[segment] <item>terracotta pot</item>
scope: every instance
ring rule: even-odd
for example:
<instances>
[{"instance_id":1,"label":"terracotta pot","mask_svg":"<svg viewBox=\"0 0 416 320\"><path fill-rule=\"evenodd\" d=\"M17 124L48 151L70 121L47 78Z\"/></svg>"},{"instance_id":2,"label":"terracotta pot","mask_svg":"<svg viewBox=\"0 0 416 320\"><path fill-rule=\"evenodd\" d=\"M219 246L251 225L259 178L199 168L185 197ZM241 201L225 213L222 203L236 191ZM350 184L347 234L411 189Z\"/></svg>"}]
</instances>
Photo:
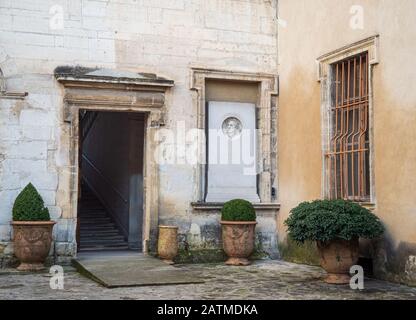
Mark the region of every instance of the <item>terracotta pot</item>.
<instances>
[{"instance_id":1,"label":"terracotta pot","mask_svg":"<svg viewBox=\"0 0 416 320\"><path fill-rule=\"evenodd\" d=\"M321 266L328 274L325 279L325 282L332 284L348 284L350 281L350 270L351 266L356 265L359 258L359 242L357 237L351 240L336 239L326 242L322 242L318 241L317 244L321 259Z\"/></svg>"},{"instance_id":2,"label":"terracotta pot","mask_svg":"<svg viewBox=\"0 0 416 320\"><path fill-rule=\"evenodd\" d=\"M165 263L174 264L173 260L178 253L178 243L177 239L178 227L172 226L159 226L158 249L158 255Z\"/></svg>"},{"instance_id":3,"label":"terracotta pot","mask_svg":"<svg viewBox=\"0 0 416 320\"><path fill-rule=\"evenodd\" d=\"M255 227L258 222L252 221L221 221L222 229L222 233L223 247L225 252L229 258L226 262L227 265L245 266L250 264L250 261L248 259L253 252L254 248L255 232Z\"/></svg>"},{"instance_id":4,"label":"terracotta pot","mask_svg":"<svg viewBox=\"0 0 416 320\"><path fill-rule=\"evenodd\" d=\"M55 223L54 221L12 221L13 231L13 244L15 257L19 258L20 264L17 269L23 271L36 271L44 269L44 263L50 251L52 239L52 230Z\"/></svg>"}]
</instances>

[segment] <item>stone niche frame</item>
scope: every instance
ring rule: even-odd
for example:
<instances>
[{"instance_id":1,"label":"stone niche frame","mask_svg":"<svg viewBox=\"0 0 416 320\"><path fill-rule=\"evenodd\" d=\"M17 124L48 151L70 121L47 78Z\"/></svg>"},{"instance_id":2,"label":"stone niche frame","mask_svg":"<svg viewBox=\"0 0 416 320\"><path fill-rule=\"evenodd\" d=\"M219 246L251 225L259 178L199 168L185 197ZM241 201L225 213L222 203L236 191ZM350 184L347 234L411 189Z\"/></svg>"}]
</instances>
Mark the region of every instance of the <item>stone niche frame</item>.
<instances>
[{"instance_id":1,"label":"stone niche frame","mask_svg":"<svg viewBox=\"0 0 416 320\"><path fill-rule=\"evenodd\" d=\"M259 87L257 108L257 126L261 131L261 136L258 146L258 161L260 161L260 171L258 185L260 203L254 205L258 209L270 209L274 210L279 208L279 204L272 201L272 195L273 179L277 182L277 159L272 159L274 153L277 157L277 125L275 125L274 138L272 135L272 99L278 95L278 76L274 74L244 72L202 68L198 67L192 67L190 71L190 89L196 91L196 98L194 102L197 112L197 128L205 131L206 121L205 111L206 101L206 80L236 81L243 82L258 83ZM197 201L191 204L195 210L213 210L218 211L222 205L218 203L208 203L204 202L205 190L205 179L206 164L199 164L197 176ZM205 155L206 144L201 142L199 155Z\"/></svg>"},{"instance_id":2,"label":"stone niche frame","mask_svg":"<svg viewBox=\"0 0 416 320\"><path fill-rule=\"evenodd\" d=\"M332 85L334 81L331 72L331 65L335 63L364 52L368 52L369 100L369 129L370 151L369 167L370 175L370 200L361 204L370 209L374 209L376 201L374 175L374 154L373 150L374 144L374 124L373 117L374 112L373 85L373 67L379 63L379 35L374 35L325 54L317 58L317 79L320 83L321 91L321 108L322 130L322 159L325 159L325 154L329 151L330 135L332 128L330 112L331 106L331 95ZM322 182L321 196L326 199L329 195L329 169L326 164L326 160L322 162L322 174L321 178Z\"/></svg>"},{"instance_id":3,"label":"stone niche frame","mask_svg":"<svg viewBox=\"0 0 416 320\"><path fill-rule=\"evenodd\" d=\"M94 72L98 69L90 69L79 71L74 68L74 72L67 72L65 67L65 72L59 72L58 67L55 71L55 77L64 87L64 94L63 115L64 121L70 125L69 132L69 194L70 204L67 218L77 220L79 166L78 168L79 151L79 110L109 111L118 112L138 112L146 114L145 124L144 153L143 201L144 205L143 212L143 253L154 251L157 239L158 219L159 187L158 165L153 160L153 154L157 143L153 137L160 126L164 126L165 102L165 91L174 86L174 81L147 74L132 74L128 76L122 72L122 76L115 71L113 76L111 71Z\"/></svg>"}]
</instances>

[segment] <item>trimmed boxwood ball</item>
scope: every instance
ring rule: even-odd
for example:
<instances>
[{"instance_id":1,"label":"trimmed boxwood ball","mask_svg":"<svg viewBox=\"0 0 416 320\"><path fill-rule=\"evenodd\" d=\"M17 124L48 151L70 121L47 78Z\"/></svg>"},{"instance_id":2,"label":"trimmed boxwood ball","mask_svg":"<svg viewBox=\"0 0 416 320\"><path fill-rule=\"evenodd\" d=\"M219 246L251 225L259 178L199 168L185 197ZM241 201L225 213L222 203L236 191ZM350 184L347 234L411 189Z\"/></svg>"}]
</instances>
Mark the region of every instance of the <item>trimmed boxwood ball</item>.
<instances>
[{"instance_id":1,"label":"trimmed boxwood ball","mask_svg":"<svg viewBox=\"0 0 416 320\"><path fill-rule=\"evenodd\" d=\"M370 239L380 237L384 231L384 228L378 217L357 203L351 201L341 200L316 200L311 202L303 202L291 210L291 214L285 222L288 228L288 233L291 238L299 243L303 243L307 240L326 242L336 238L348 240L358 237Z\"/></svg>"},{"instance_id":2,"label":"trimmed boxwood ball","mask_svg":"<svg viewBox=\"0 0 416 320\"><path fill-rule=\"evenodd\" d=\"M13 210L13 221L50 221L49 209L44 206L44 202L41 196L33 185L30 182L20 193L17 197L14 203Z\"/></svg>"},{"instance_id":3,"label":"trimmed boxwood ball","mask_svg":"<svg viewBox=\"0 0 416 320\"><path fill-rule=\"evenodd\" d=\"M256 221L256 216L255 209L251 203L245 200L239 199L235 199L225 203L222 208L221 212L223 221Z\"/></svg>"}]
</instances>

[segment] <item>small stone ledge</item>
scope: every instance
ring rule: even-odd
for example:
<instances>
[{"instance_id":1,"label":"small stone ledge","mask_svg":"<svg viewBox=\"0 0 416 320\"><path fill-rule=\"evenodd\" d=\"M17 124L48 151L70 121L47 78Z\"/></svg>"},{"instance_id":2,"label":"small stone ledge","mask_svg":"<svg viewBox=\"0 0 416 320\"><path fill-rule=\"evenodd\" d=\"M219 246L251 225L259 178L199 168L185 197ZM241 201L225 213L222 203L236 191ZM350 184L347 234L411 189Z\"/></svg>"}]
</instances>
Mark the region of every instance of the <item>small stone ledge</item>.
<instances>
[{"instance_id":1,"label":"small stone ledge","mask_svg":"<svg viewBox=\"0 0 416 320\"><path fill-rule=\"evenodd\" d=\"M224 203L220 202L191 202L191 205L195 213L205 213L212 214L219 213ZM280 209L280 203L253 203L253 206L256 211L258 217L275 217Z\"/></svg>"},{"instance_id":2,"label":"small stone ledge","mask_svg":"<svg viewBox=\"0 0 416 320\"><path fill-rule=\"evenodd\" d=\"M221 210L221 209L224 204L225 203L217 202L192 202L191 205L194 210L199 211L217 211ZM278 211L280 208L280 203L253 203L253 207L257 210L261 211L264 210L274 210Z\"/></svg>"},{"instance_id":3,"label":"small stone ledge","mask_svg":"<svg viewBox=\"0 0 416 320\"><path fill-rule=\"evenodd\" d=\"M0 99L10 99L21 100L25 99L25 97L29 94L26 92L21 92L7 91L3 91L1 92L0 93Z\"/></svg>"},{"instance_id":4,"label":"small stone ledge","mask_svg":"<svg viewBox=\"0 0 416 320\"><path fill-rule=\"evenodd\" d=\"M363 207L371 211L374 211L376 207L376 204L372 202L361 202L357 203L359 204Z\"/></svg>"}]
</instances>

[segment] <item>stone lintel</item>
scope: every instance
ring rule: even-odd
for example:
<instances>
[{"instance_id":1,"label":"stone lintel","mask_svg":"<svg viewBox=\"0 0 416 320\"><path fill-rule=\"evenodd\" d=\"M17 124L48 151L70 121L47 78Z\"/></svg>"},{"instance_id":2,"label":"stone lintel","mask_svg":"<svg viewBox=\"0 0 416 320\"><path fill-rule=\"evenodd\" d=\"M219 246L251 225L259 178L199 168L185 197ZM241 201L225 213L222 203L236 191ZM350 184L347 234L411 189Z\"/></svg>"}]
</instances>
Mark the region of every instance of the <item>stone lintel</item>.
<instances>
[{"instance_id":1,"label":"stone lintel","mask_svg":"<svg viewBox=\"0 0 416 320\"><path fill-rule=\"evenodd\" d=\"M65 93L64 101L70 104L85 105L92 105L113 106L113 105L129 107L163 107L165 98L163 92L157 92L149 90L145 91L128 91L126 90L122 91L107 89L103 89L97 90L97 87L85 88L80 88L68 87Z\"/></svg>"}]
</instances>

